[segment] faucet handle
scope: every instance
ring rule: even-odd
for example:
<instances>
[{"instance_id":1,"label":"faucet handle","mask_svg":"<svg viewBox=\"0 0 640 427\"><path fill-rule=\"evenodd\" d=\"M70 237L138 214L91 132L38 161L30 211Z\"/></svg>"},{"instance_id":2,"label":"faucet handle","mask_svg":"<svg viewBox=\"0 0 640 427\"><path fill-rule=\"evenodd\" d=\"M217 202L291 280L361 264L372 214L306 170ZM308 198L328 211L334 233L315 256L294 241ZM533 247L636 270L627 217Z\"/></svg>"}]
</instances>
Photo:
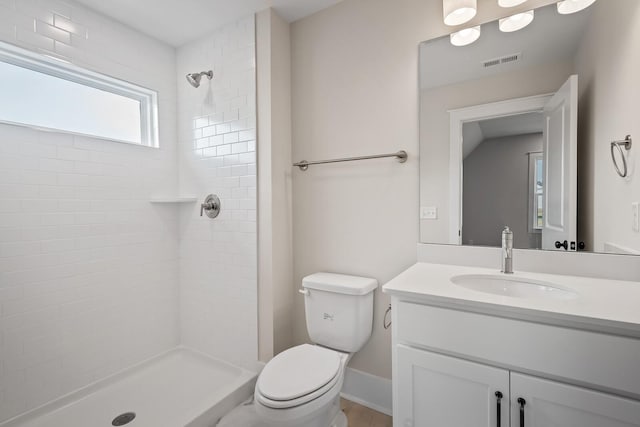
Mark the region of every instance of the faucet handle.
<instances>
[{"instance_id":1,"label":"faucet handle","mask_svg":"<svg viewBox=\"0 0 640 427\"><path fill-rule=\"evenodd\" d=\"M217 195L209 194L201 205L200 210L200 216L203 216L204 212L210 218L215 218L219 215L221 208L221 204L220 200Z\"/></svg>"}]
</instances>

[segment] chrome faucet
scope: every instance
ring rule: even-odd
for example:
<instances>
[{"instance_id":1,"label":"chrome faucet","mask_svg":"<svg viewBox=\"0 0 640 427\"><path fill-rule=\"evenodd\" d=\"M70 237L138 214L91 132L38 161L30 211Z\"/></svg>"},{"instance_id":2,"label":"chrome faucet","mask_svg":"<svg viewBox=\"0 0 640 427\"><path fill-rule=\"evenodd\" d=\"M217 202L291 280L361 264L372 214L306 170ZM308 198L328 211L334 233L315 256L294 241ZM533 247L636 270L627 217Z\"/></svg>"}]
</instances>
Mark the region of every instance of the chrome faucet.
<instances>
[{"instance_id":1,"label":"chrome faucet","mask_svg":"<svg viewBox=\"0 0 640 427\"><path fill-rule=\"evenodd\" d=\"M502 273L509 274L513 274L513 233L507 225L502 232Z\"/></svg>"}]
</instances>

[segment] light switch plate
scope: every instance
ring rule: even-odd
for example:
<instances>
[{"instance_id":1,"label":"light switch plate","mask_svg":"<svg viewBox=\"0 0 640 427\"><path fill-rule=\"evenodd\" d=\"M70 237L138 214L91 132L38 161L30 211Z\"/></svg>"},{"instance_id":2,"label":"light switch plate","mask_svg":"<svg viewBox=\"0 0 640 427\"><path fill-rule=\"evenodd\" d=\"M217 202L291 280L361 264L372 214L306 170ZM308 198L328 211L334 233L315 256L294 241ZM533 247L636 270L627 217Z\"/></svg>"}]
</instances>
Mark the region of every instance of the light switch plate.
<instances>
[{"instance_id":1,"label":"light switch plate","mask_svg":"<svg viewBox=\"0 0 640 427\"><path fill-rule=\"evenodd\" d=\"M638 232L640 232L640 203L638 202L633 202L632 205L632 227L633 231Z\"/></svg>"},{"instance_id":2,"label":"light switch plate","mask_svg":"<svg viewBox=\"0 0 640 427\"><path fill-rule=\"evenodd\" d=\"M421 207L420 214L420 218L423 219L429 220L433 220L437 219L437 207Z\"/></svg>"}]
</instances>

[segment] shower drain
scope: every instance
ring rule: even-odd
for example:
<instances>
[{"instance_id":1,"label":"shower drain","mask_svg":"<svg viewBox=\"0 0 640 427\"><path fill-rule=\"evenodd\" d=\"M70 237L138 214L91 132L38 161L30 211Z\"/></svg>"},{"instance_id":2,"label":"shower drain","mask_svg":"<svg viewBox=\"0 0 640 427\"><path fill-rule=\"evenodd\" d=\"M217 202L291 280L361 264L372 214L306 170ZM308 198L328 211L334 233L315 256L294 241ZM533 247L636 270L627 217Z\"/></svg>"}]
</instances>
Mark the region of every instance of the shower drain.
<instances>
[{"instance_id":1,"label":"shower drain","mask_svg":"<svg viewBox=\"0 0 640 427\"><path fill-rule=\"evenodd\" d=\"M119 415L113 419L112 424L114 426L122 426L127 424L134 420L136 418L136 414L133 412L128 412L120 415Z\"/></svg>"}]
</instances>

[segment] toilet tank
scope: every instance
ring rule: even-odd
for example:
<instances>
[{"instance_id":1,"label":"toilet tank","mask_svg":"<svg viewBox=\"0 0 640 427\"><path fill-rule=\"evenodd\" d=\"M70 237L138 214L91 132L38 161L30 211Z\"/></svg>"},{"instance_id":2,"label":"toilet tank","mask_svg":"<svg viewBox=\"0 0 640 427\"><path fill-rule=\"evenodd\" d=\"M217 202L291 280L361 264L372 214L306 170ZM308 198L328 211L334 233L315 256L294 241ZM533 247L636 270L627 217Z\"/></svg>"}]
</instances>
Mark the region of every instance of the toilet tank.
<instances>
[{"instance_id":1,"label":"toilet tank","mask_svg":"<svg viewBox=\"0 0 640 427\"><path fill-rule=\"evenodd\" d=\"M373 321L373 304L374 292L378 285L377 280L370 278L331 273L321 272L304 277L302 283L305 300L305 308L307 329L312 342L337 350L349 353L353 353L359 351L369 339L372 331Z\"/></svg>"}]
</instances>

